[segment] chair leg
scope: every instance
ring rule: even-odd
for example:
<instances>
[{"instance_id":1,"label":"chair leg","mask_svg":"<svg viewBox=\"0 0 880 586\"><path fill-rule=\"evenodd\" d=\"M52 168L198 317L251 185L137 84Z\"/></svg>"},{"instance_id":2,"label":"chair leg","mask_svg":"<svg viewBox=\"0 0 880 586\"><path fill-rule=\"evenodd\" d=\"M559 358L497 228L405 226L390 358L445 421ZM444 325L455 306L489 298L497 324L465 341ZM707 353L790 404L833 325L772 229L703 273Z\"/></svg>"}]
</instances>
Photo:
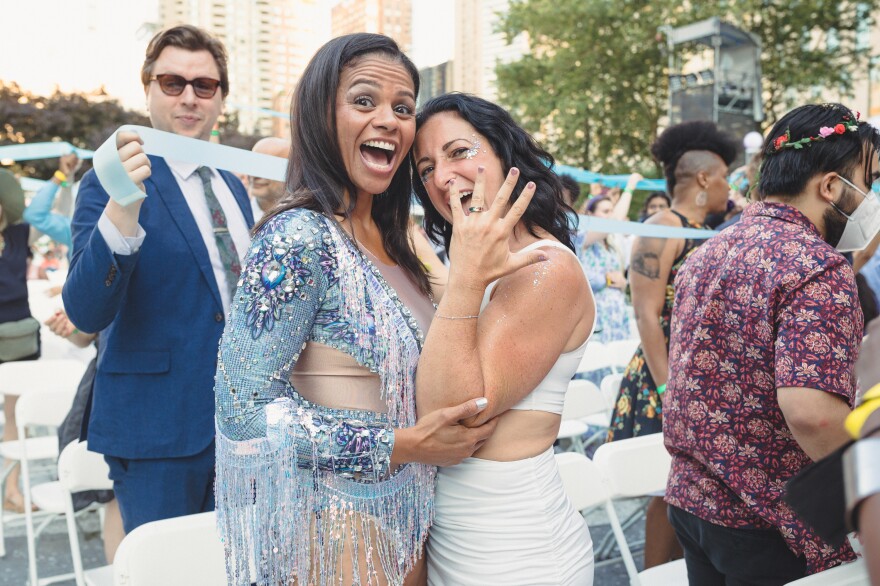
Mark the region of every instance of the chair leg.
<instances>
[{"instance_id":1,"label":"chair leg","mask_svg":"<svg viewBox=\"0 0 880 586\"><path fill-rule=\"evenodd\" d=\"M67 493L65 516L66 520L76 583L77 586L86 586L82 562L78 531L75 517L75 513L71 494Z\"/></svg>"},{"instance_id":2,"label":"chair leg","mask_svg":"<svg viewBox=\"0 0 880 586\"><path fill-rule=\"evenodd\" d=\"M22 444L21 476L23 485L24 507L28 553L28 568L29 582L30 586L39 586L37 573L35 540L31 496L31 487L29 473L29 466L23 441ZM24 438L23 429L19 429L19 436Z\"/></svg>"},{"instance_id":3,"label":"chair leg","mask_svg":"<svg viewBox=\"0 0 880 586\"><path fill-rule=\"evenodd\" d=\"M11 473L18 464L18 461L11 461L4 469L0 478L0 502L5 503L6 495L6 480ZM0 558L6 557L5 538L5 511L0 508Z\"/></svg>"},{"instance_id":4,"label":"chair leg","mask_svg":"<svg viewBox=\"0 0 880 586\"><path fill-rule=\"evenodd\" d=\"M629 577L631 586L641 586L636 566L630 550L627 543L618 517L611 501L606 502L605 510L608 516L611 527L617 541L619 550Z\"/></svg>"}]
</instances>

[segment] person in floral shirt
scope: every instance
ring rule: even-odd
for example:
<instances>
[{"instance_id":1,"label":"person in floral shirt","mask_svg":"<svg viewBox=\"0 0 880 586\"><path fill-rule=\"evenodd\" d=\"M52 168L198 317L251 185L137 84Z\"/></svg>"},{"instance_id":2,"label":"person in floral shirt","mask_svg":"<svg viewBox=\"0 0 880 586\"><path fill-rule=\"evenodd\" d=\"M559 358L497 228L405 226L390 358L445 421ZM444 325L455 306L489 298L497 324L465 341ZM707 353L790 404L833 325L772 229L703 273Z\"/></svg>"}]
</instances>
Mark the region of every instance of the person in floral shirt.
<instances>
[{"instance_id":1,"label":"person in floral shirt","mask_svg":"<svg viewBox=\"0 0 880 586\"><path fill-rule=\"evenodd\" d=\"M779 120L767 139L758 189L764 197L746 209L740 222L707 242L691 255L677 275L670 341L670 376L664 401L663 433L673 460L666 495L671 522L684 549L691 586L715 584L780 585L855 558L849 543L835 549L822 541L782 500L785 483L806 465L829 454L847 440L843 421L853 405L856 388L854 366L862 336L862 317L852 268L838 251L864 247L878 230L880 207L870 185L880 176L877 156L880 134L841 104L800 106Z\"/></svg>"}]
</instances>

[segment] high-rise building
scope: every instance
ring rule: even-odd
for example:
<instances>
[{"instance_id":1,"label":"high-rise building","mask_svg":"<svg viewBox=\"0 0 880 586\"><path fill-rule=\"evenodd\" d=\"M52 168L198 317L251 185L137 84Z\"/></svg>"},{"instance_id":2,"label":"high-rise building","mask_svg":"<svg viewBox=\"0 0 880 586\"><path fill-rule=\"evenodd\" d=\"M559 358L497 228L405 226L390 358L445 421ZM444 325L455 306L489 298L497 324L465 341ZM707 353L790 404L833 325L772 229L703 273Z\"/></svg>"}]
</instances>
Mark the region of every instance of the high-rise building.
<instances>
[{"instance_id":1,"label":"high-rise building","mask_svg":"<svg viewBox=\"0 0 880 586\"><path fill-rule=\"evenodd\" d=\"M180 24L192 24L208 31L219 38L226 46L229 62L230 93L226 101L228 110L237 110L241 131L265 135L283 135L289 130L265 112L283 106L282 111L287 111L291 93L310 58L328 36L329 28L325 8L319 0L160 0L159 17L161 29Z\"/></svg>"},{"instance_id":2,"label":"high-rise building","mask_svg":"<svg viewBox=\"0 0 880 586\"><path fill-rule=\"evenodd\" d=\"M454 66L452 61L447 61L437 65L425 68L419 70L420 80L420 88L418 98L418 104L422 105L433 97L447 93L452 90L451 86L452 80L452 73Z\"/></svg>"},{"instance_id":3,"label":"high-rise building","mask_svg":"<svg viewBox=\"0 0 880 586\"><path fill-rule=\"evenodd\" d=\"M489 100L494 100L497 96L495 67L499 63L508 63L517 60L529 51L528 36L524 33L514 38L512 43L508 44L504 35L496 30L500 16L507 12L510 0L455 0L455 30L453 78L452 89L475 94Z\"/></svg>"},{"instance_id":4,"label":"high-rise building","mask_svg":"<svg viewBox=\"0 0 880 586\"><path fill-rule=\"evenodd\" d=\"M341 0L332 8L331 25L332 37L359 32L379 33L393 38L404 52L409 52L412 45L412 0Z\"/></svg>"}]
</instances>

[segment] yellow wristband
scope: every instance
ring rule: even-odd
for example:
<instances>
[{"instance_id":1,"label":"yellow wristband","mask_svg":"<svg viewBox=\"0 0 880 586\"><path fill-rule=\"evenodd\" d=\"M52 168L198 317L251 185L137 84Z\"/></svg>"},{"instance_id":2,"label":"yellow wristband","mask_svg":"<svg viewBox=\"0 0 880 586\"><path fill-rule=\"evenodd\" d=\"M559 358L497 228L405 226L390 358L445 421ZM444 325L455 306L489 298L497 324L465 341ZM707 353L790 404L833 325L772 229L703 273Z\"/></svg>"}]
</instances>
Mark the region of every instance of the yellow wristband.
<instances>
[{"instance_id":1,"label":"yellow wristband","mask_svg":"<svg viewBox=\"0 0 880 586\"><path fill-rule=\"evenodd\" d=\"M861 431L868 418L876 411L880 408L880 397L867 399L857 408L848 415L845 421L845 427L850 436L856 440L860 438Z\"/></svg>"},{"instance_id":2,"label":"yellow wristband","mask_svg":"<svg viewBox=\"0 0 880 586\"><path fill-rule=\"evenodd\" d=\"M58 179L60 182L65 183L67 182L67 176L62 171L58 170L56 170L54 174L54 178Z\"/></svg>"}]
</instances>

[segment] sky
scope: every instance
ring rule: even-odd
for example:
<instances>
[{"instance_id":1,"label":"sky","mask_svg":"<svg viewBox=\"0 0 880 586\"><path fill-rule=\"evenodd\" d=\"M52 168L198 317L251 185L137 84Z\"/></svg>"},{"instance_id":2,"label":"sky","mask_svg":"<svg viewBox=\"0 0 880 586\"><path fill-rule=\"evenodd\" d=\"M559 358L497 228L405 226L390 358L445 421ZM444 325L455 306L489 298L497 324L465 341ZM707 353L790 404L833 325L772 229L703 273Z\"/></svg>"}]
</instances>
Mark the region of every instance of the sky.
<instances>
[{"instance_id":1,"label":"sky","mask_svg":"<svg viewBox=\"0 0 880 586\"><path fill-rule=\"evenodd\" d=\"M17 82L23 89L42 95L50 94L58 86L63 91L92 91L104 85L109 95L120 100L127 107L143 110L145 106L143 89L139 80L139 71L145 48L152 35L142 24L157 21L158 0L2 0L4 30L0 38L0 80ZM420 69L451 59L454 35L453 2L437 2L433 0L414 0L413 46L410 56ZM335 1L327 0L326 4L328 13Z\"/></svg>"}]
</instances>

